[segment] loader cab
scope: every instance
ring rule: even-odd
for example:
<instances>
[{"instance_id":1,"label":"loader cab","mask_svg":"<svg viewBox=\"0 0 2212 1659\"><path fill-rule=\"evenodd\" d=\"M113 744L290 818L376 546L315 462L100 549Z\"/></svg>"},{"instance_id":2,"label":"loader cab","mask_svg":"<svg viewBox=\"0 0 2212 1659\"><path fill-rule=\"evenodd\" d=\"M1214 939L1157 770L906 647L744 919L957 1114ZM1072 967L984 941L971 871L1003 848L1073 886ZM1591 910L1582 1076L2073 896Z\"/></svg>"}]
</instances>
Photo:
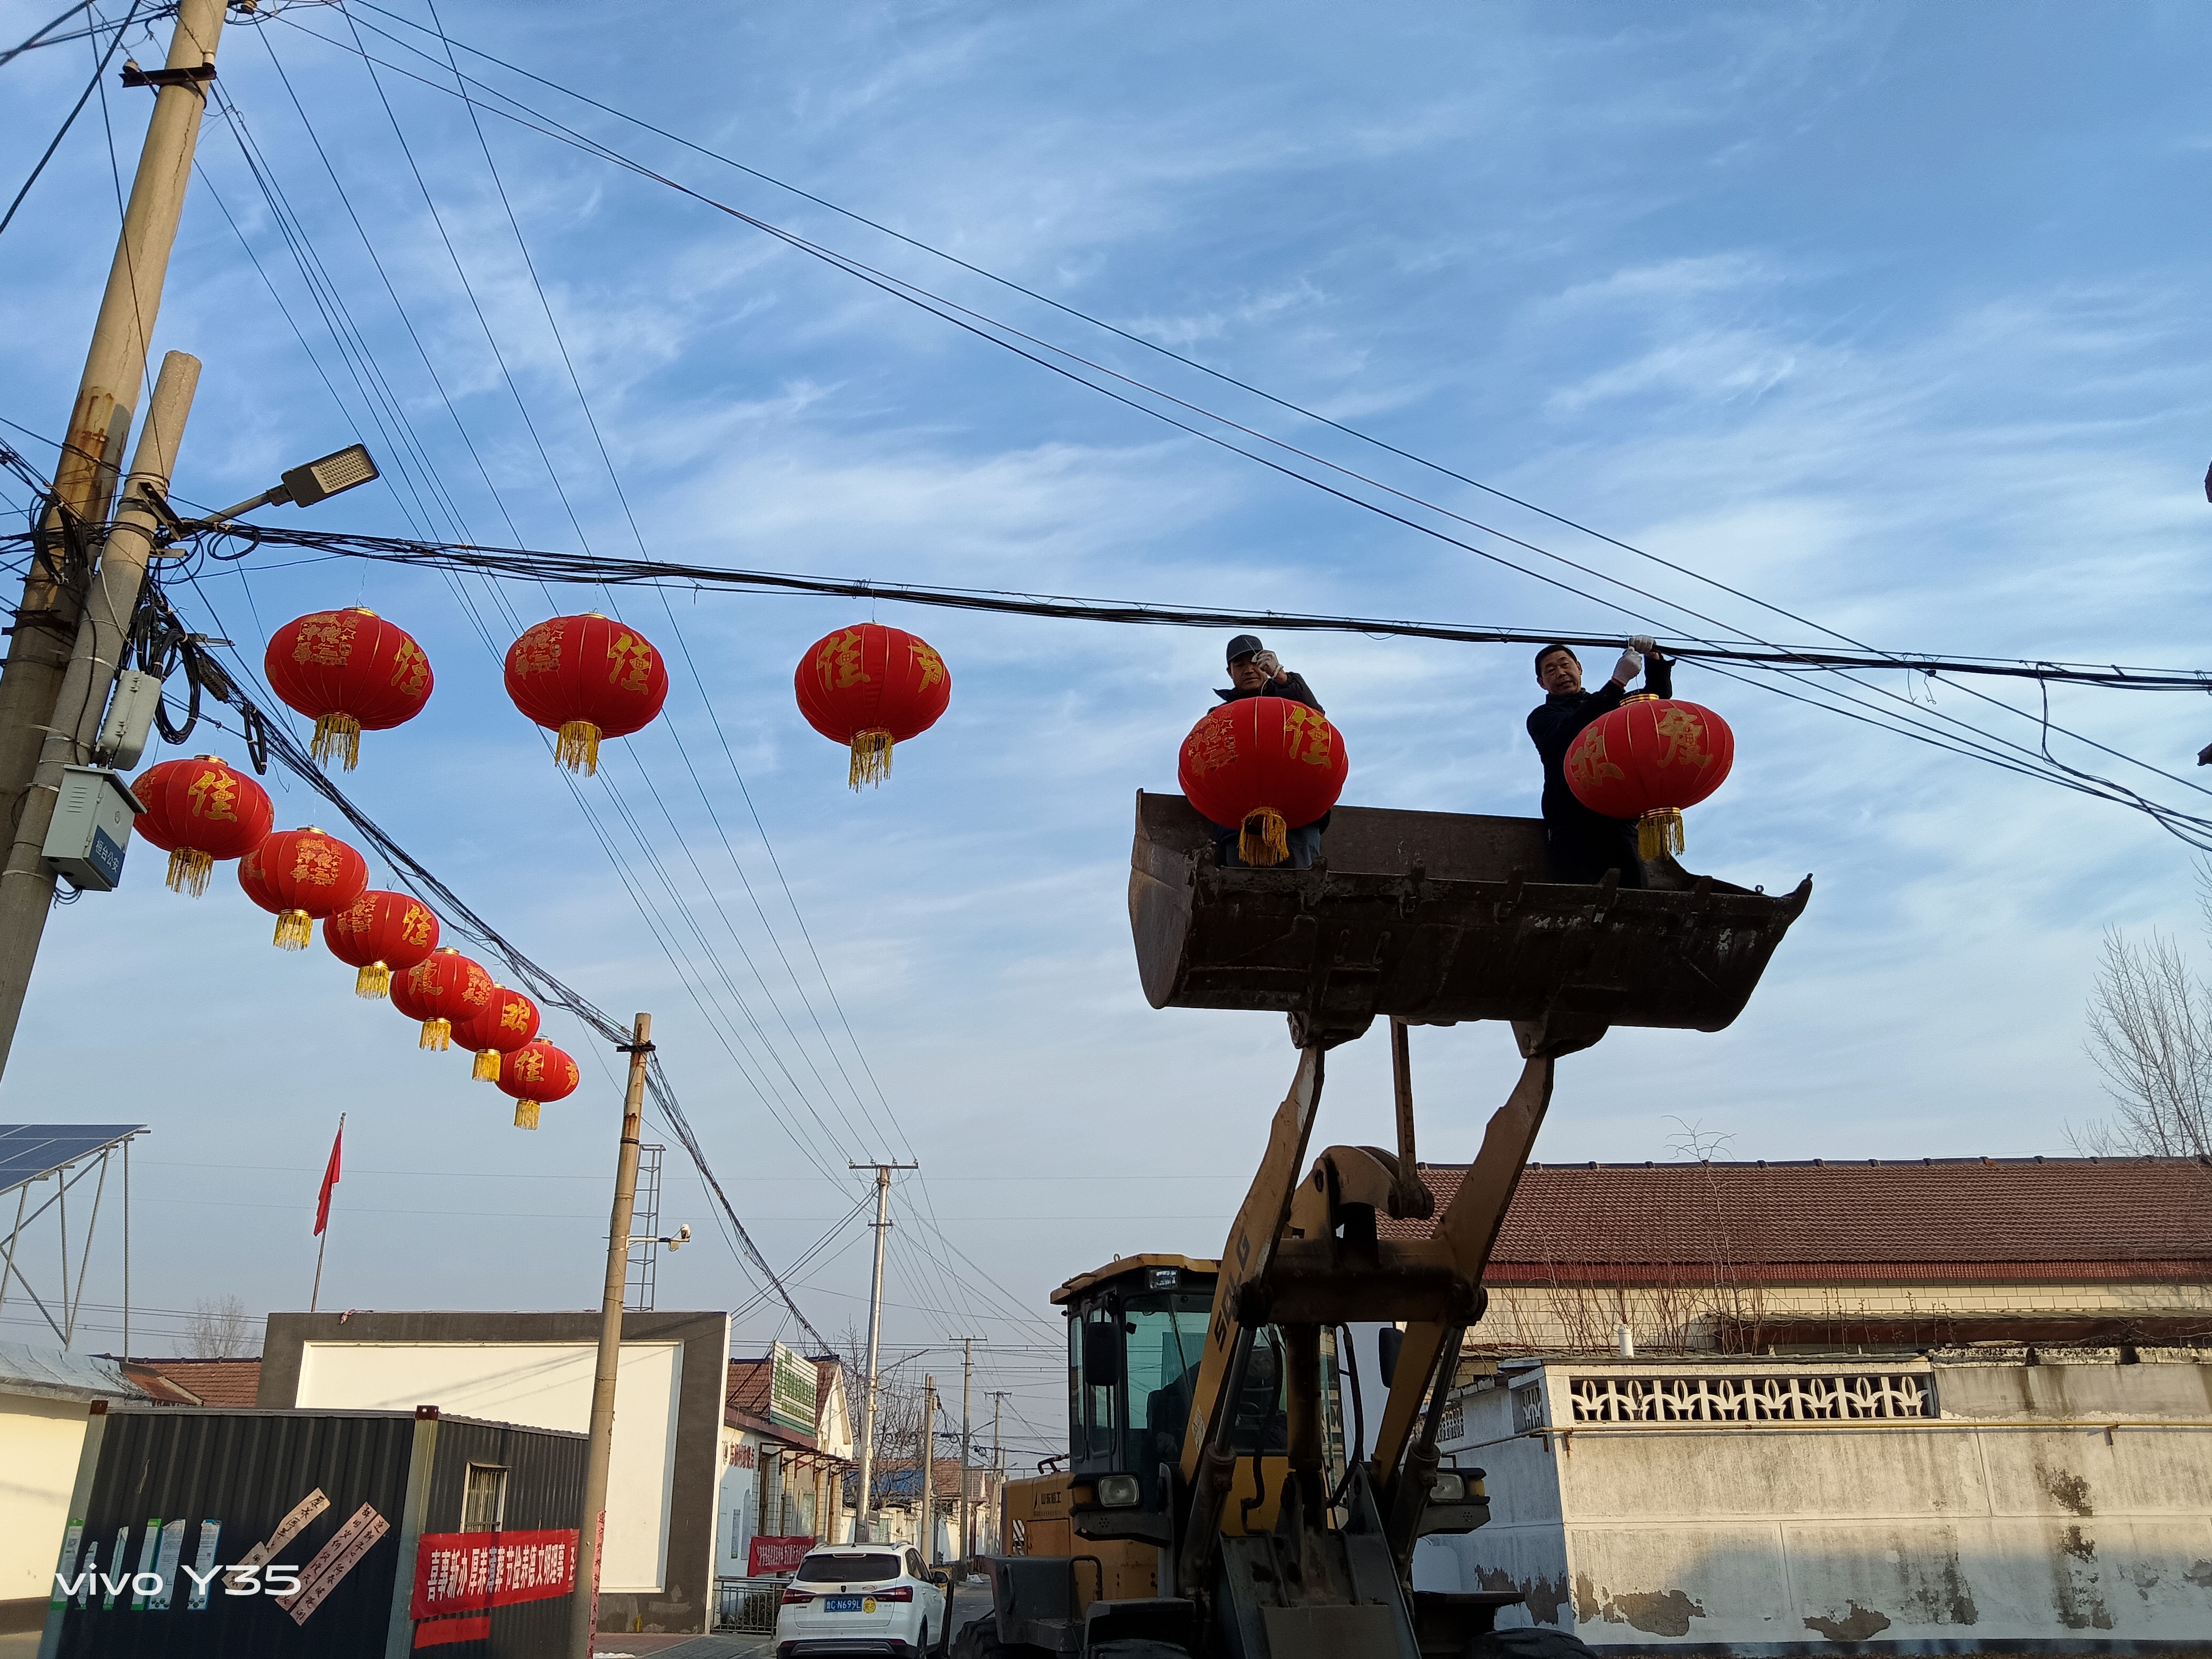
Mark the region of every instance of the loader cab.
<instances>
[{"instance_id":1,"label":"loader cab","mask_svg":"<svg viewBox=\"0 0 2212 1659\"><path fill-rule=\"evenodd\" d=\"M1167 1506L1160 1468L1179 1461L1211 1313L1218 1263L1211 1260L1151 1255L1121 1259L1065 1284L1052 1296L1067 1316L1070 1474L1087 1480L1117 1474L1135 1478L1141 1493L1136 1507L1156 1511ZM1264 1460L1287 1457L1287 1382L1280 1335L1270 1327L1259 1334L1234 1431L1234 1449ZM1343 1474L1344 1441L1334 1338L1323 1340L1322 1389L1324 1439L1333 1482Z\"/></svg>"}]
</instances>

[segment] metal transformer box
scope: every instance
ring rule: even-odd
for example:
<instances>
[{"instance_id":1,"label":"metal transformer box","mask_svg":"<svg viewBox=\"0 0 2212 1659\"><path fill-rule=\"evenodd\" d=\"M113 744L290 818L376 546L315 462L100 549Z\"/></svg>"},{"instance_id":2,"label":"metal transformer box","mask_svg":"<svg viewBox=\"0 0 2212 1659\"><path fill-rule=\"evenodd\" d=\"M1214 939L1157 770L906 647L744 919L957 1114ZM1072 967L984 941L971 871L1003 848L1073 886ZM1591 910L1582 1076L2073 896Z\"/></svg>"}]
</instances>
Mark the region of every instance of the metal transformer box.
<instances>
[{"instance_id":1,"label":"metal transformer box","mask_svg":"<svg viewBox=\"0 0 2212 1659\"><path fill-rule=\"evenodd\" d=\"M58 872L79 888L107 892L118 885L135 816L144 810L117 773L103 767L66 766L42 853Z\"/></svg>"}]
</instances>

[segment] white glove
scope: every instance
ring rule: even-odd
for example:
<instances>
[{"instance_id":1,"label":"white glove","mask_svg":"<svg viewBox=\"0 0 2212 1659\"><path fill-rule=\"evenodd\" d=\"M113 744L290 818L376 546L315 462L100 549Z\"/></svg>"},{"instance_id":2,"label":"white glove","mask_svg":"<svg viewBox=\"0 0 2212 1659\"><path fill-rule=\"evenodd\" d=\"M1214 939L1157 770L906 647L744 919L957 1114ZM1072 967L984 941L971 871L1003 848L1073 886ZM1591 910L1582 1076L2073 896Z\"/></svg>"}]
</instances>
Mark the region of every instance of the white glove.
<instances>
[{"instance_id":1,"label":"white glove","mask_svg":"<svg viewBox=\"0 0 2212 1659\"><path fill-rule=\"evenodd\" d=\"M1657 651L1657 642L1654 637L1646 635L1632 636L1627 642L1627 648L1637 653L1648 654Z\"/></svg>"},{"instance_id":2,"label":"white glove","mask_svg":"<svg viewBox=\"0 0 2212 1659\"><path fill-rule=\"evenodd\" d=\"M1638 651L1630 648L1624 651L1610 678L1615 682L1626 686L1643 672L1643 658Z\"/></svg>"},{"instance_id":3,"label":"white glove","mask_svg":"<svg viewBox=\"0 0 2212 1659\"><path fill-rule=\"evenodd\" d=\"M1283 678L1283 671L1277 654L1269 649L1253 653L1252 660L1256 666L1261 669L1270 681Z\"/></svg>"}]
</instances>

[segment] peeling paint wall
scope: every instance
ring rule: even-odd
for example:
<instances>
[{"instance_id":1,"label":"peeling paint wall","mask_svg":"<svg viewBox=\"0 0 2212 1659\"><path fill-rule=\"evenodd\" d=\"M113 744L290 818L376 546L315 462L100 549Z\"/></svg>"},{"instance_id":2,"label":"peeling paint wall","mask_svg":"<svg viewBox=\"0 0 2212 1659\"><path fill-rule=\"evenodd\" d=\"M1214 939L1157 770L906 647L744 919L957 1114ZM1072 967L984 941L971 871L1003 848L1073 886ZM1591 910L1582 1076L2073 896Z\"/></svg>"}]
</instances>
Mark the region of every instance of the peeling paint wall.
<instances>
[{"instance_id":1,"label":"peeling paint wall","mask_svg":"<svg viewBox=\"0 0 2212 1659\"><path fill-rule=\"evenodd\" d=\"M1519 1590L1528 1603L1502 1614L1501 1626L1545 1623L1570 1630L1601 1652L1652 1654L1674 1647L1769 1653L1962 1651L2027 1642L2068 1652L2212 1652L2212 1428L2179 1415L2180 1393L2203 1386L2194 1367L1936 1367L1937 1419L1828 1424L1580 1426L1570 1437L1510 1437L1530 1423L1571 1422L1565 1391L1571 1376L1742 1376L1747 1361L1538 1364L1498 1380L1515 1383L1465 1397L1461 1437L1443 1446L1449 1461L1487 1468L1492 1522L1471 1535L1425 1542L1415 1560L1417 1588ZM2058 1419L2091 1414L2133 1427L2071 1426ZM1762 1363L1780 1376L1818 1368L1786 1360Z\"/></svg>"}]
</instances>

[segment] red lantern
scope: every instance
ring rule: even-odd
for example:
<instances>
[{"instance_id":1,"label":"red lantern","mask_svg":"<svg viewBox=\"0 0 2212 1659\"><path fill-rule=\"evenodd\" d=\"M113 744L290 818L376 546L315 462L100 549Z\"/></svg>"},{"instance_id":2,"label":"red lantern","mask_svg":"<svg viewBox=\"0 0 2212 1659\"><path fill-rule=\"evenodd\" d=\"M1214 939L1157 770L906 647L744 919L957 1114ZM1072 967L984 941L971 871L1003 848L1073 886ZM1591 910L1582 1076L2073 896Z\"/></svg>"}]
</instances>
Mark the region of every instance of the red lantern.
<instances>
[{"instance_id":1,"label":"red lantern","mask_svg":"<svg viewBox=\"0 0 2212 1659\"><path fill-rule=\"evenodd\" d=\"M495 986L485 1007L465 1023L456 1023L453 1040L475 1052L472 1079L496 1082L499 1077L501 1057L526 1045L537 1036L542 1018L535 1000L518 990Z\"/></svg>"},{"instance_id":2,"label":"red lantern","mask_svg":"<svg viewBox=\"0 0 2212 1659\"><path fill-rule=\"evenodd\" d=\"M1180 785L1193 806L1216 824L1241 826L1238 854L1249 866L1273 866L1288 855L1287 831L1316 822L1335 805L1348 775L1348 757L1341 736L1319 711L1286 699L1258 696L1218 706L1194 726L1181 749Z\"/></svg>"},{"instance_id":3,"label":"red lantern","mask_svg":"<svg viewBox=\"0 0 2212 1659\"><path fill-rule=\"evenodd\" d=\"M425 653L408 633L364 608L351 607L301 616L272 635L264 655L264 671L270 687L288 706L316 721L312 749L314 759L325 763L343 749L344 770L355 769L361 732L394 728L420 713L433 690L434 678Z\"/></svg>"},{"instance_id":4,"label":"red lantern","mask_svg":"<svg viewBox=\"0 0 2212 1659\"><path fill-rule=\"evenodd\" d=\"M313 937L313 923L349 908L365 892L368 872L362 855L345 843L313 827L270 834L240 861L240 886L256 903L278 915L274 943L279 949L304 950Z\"/></svg>"},{"instance_id":5,"label":"red lantern","mask_svg":"<svg viewBox=\"0 0 2212 1659\"><path fill-rule=\"evenodd\" d=\"M550 1042L539 1038L502 1056L496 1086L516 1101L514 1127L532 1130L538 1128L540 1103L563 1099L578 1087L580 1071L573 1057Z\"/></svg>"},{"instance_id":6,"label":"red lantern","mask_svg":"<svg viewBox=\"0 0 2212 1659\"><path fill-rule=\"evenodd\" d=\"M436 947L440 929L436 917L428 908L407 894L369 889L348 908L326 919L322 934L328 949L343 962L357 968L356 994L368 999L387 995L394 971L404 972L426 959Z\"/></svg>"},{"instance_id":7,"label":"red lantern","mask_svg":"<svg viewBox=\"0 0 2212 1659\"><path fill-rule=\"evenodd\" d=\"M1733 766L1733 732L1722 717L1700 705L1639 694L1592 723L1578 736L1565 757L1564 769L1571 790L1583 805L1610 817L1638 820L1638 857L1650 860L1685 848L1681 810L1702 802L1718 788Z\"/></svg>"},{"instance_id":8,"label":"red lantern","mask_svg":"<svg viewBox=\"0 0 2212 1659\"><path fill-rule=\"evenodd\" d=\"M555 617L529 629L508 648L504 678L508 694L519 709L536 723L558 733L557 760L572 770L595 773L599 744L603 738L627 736L646 726L659 714L668 692L667 673L657 651L637 632L599 613Z\"/></svg>"},{"instance_id":9,"label":"red lantern","mask_svg":"<svg viewBox=\"0 0 2212 1659\"><path fill-rule=\"evenodd\" d=\"M420 1048L442 1051L448 1047L453 1028L477 1016L490 1001L494 988L490 975L482 966L450 946L434 950L425 959L391 981L390 994L394 1007L406 1018L421 1021Z\"/></svg>"},{"instance_id":10,"label":"red lantern","mask_svg":"<svg viewBox=\"0 0 2212 1659\"><path fill-rule=\"evenodd\" d=\"M870 623L836 631L811 647L794 672L794 685L799 708L806 721L826 738L850 746L849 782L855 790L888 776L895 743L919 735L935 723L949 705L950 674L937 651L918 637L896 628Z\"/></svg>"},{"instance_id":11,"label":"red lantern","mask_svg":"<svg viewBox=\"0 0 2212 1659\"><path fill-rule=\"evenodd\" d=\"M217 757L204 756L160 763L144 772L131 784L131 792L147 810L134 818L134 831L151 844L171 854L165 884L173 890L203 896L215 861L240 858L261 843L273 824L273 809L269 795L249 776L235 770Z\"/></svg>"}]
</instances>

